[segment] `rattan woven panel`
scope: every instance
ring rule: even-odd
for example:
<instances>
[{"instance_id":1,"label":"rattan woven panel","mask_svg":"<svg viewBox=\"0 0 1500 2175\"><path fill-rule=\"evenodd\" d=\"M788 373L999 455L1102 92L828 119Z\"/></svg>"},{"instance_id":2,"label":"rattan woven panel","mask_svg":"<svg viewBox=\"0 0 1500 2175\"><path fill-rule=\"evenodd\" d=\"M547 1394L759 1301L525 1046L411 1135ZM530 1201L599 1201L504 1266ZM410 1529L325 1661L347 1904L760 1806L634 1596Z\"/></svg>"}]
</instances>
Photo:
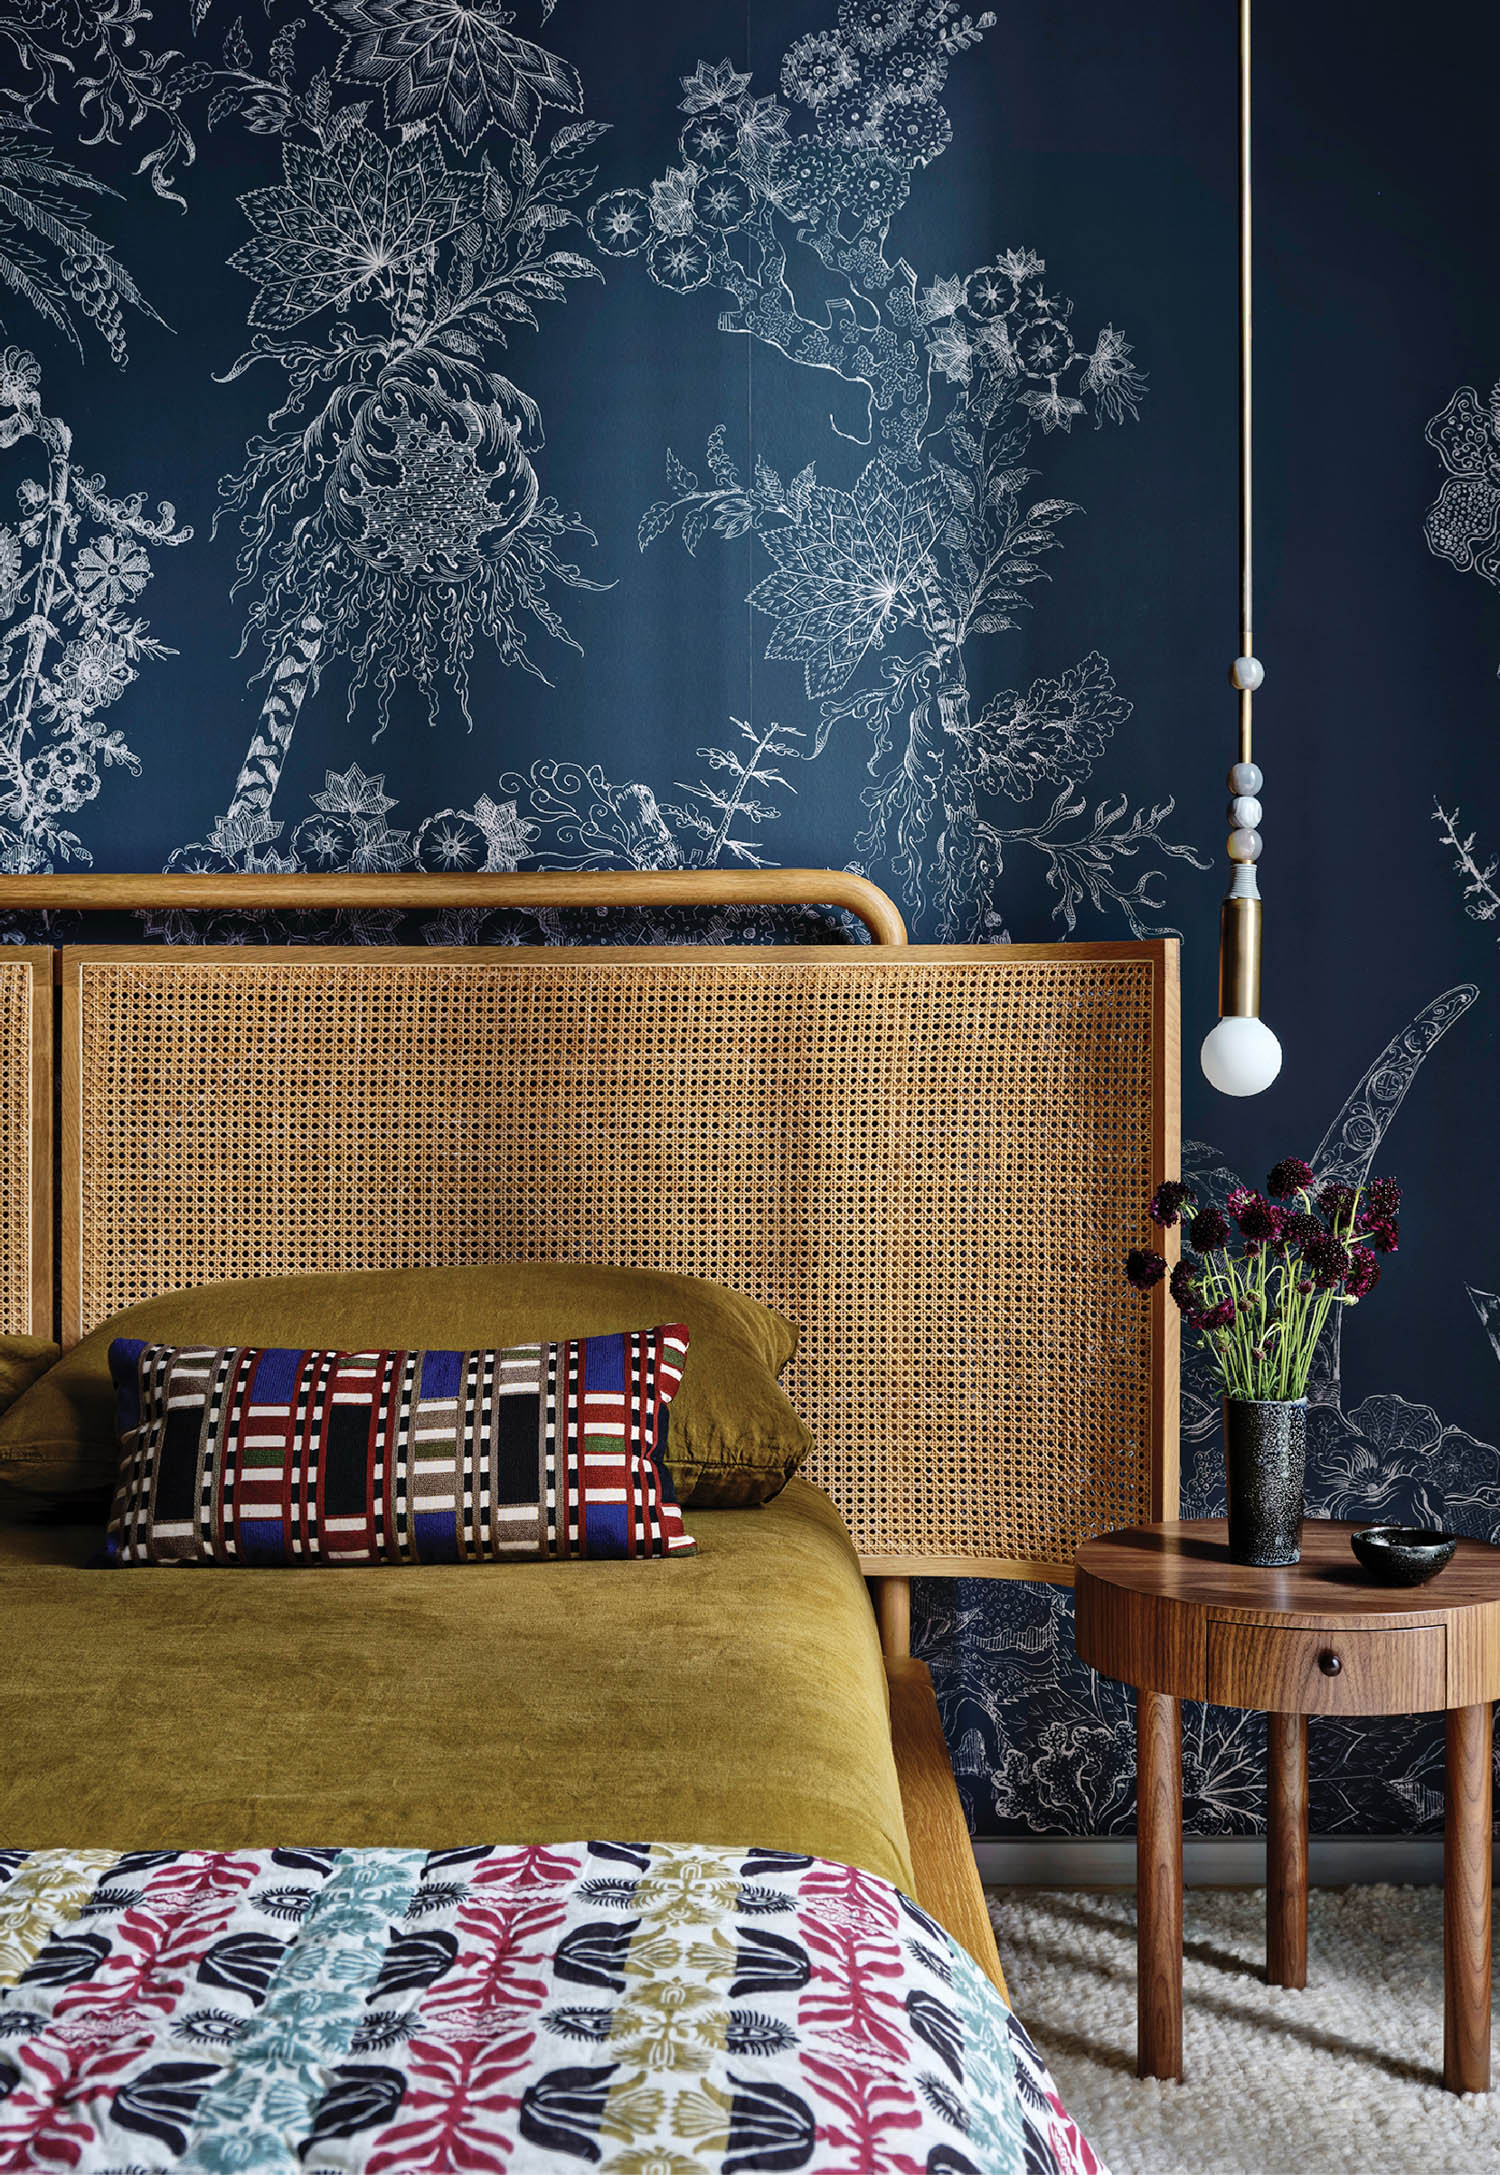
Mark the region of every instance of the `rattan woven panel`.
<instances>
[{"instance_id":1,"label":"rattan woven panel","mask_svg":"<svg viewBox=\"0 0 1500 2175\"><path fill-rule=\"evenodd\" d=\"M38 1092L45 1096L51 1062L51 954L0 948L0 1332L50 1334L50 1319L41 1319L35 1301L45 1291L41 1314L46 1315L51 1277L45 1265L50 1258L50 1109L37 1112Z\"/></svg>"},{"instance_id":2,"label":"rattan woven panel","mask_svg":"<svg viewBox=\"0 0 1500 2175\"><path fill-rule=\"evenodd\" d=\"M774 958L743 950L662 959L408 954L356 960L246 953L79 961L77 1226L82 1329L136 1297L193 1282L290 1271L504 1258L589 1258L703 1274L752 1292L804 1325L787 1386L819 1442L813 1471L835 1496L866 1556L1067 1561L1083 1536L1150 1515L1150 1327L1119 1272L1120 1246L1153 1179L1152 1011L1160 949L1114 947L1108 960L1057 949L1025 961L995 947L976 961L838 952Z\"/></svg>"}]
</instances>

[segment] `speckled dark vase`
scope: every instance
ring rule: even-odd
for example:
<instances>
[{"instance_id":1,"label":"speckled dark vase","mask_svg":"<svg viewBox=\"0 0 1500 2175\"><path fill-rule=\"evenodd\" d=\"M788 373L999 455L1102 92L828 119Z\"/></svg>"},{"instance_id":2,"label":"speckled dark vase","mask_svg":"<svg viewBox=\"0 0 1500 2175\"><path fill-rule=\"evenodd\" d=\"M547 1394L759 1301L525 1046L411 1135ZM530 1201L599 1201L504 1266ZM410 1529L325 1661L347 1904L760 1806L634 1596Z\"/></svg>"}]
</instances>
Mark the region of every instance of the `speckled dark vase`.
<instances>
[{"instance_id":1,"label":"speckled dark vase","mask_svg":"<svg viewBox=\"0 0 1500 2175\"><path fill-rule=\"evenodd\" d=\"M1285 1566L1299 1562L1304 1500L1307 1399L1291 1401L1247 1401L1224 1399L1225 1455L1228 1503L1228 1549L1232 1562L1261 1566Z\"/></svg>"}]
</instances>

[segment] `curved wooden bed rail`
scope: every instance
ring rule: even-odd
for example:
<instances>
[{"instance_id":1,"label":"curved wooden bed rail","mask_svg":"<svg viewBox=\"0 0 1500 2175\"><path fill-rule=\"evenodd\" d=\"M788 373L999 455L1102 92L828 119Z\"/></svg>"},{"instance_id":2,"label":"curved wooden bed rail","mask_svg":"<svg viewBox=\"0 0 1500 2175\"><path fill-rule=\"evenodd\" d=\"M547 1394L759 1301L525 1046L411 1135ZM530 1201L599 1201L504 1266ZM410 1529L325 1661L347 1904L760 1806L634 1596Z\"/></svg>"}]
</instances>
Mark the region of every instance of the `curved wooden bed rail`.
<instances>
[{"instance_id":1,"label":"curved wooden bed rail","mask_svg":"<svg viewBox=\"0 0 1500 2175\"><path fill-rule=\"evenodd\" d=\"M756 870L702 869L365 874L323 873L261 874L151 874L37 875L0 877L0 908L25 911L82 910L385 908L485 907L494 910L540 908L822 905L846 909L864 923L874 944L904 946L908 933L895 903L869 880L846 871L777 868Z\"/></svg>"}]
</instances>

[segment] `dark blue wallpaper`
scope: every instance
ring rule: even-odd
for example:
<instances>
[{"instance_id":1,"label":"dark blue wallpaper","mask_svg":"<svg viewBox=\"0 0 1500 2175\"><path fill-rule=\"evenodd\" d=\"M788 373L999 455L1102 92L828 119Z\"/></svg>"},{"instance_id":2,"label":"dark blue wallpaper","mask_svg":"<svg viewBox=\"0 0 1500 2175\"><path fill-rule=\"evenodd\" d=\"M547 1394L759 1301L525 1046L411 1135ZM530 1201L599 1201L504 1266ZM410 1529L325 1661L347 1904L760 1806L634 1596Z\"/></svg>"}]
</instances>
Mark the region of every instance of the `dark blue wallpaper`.
<instances>
[{"instance_id":1,"label":"dark blue wallpaper","mask_svg":"<svg viewBox=\"0 0 1500 2175\"><path fill-rule=\"evenodd\" d=\"M269 0L236 18L217 0L16 0L0 21L0 866L217 869L854 864L895 893L917 937L995 940L1182 932L1189 1046L1211 1023L1236 623L1234 10L1192 3L968 12L951 0L809 0L741 9L529 0L517 11L438 0ZM1313 1418L1313 1507L1430 1516L1500 1536L1500 1263L1492 1218L1500 812L1500 307L1490 265L1496 27L1470 9L1446 28L1386 5L1348 17L1261 0L1257 80L1260 759L1265 769L1266 1012L1287 1051L1281 1081L1256 1104L1223 1103L1188 1072L1189 1163L1209 1191L1293 1151L1355 1176L1375 1158L1407 1186L1401 1254L1322 1359ZM918 1613L978 1831L1114 1832L1132 1821L1125 1696L1074 1663L1066 1595L977 1585L924 1588ZM1402 1831L1437 1817L1438 1744L1431 1725L1325 1725L1314 1734L1318 1826ZM1208 1710L1185 1731L1193 1826L1218 1832L1260 1822L1256 1724ZM1215 1413L1191 1369L1184 1407L1186 1506L1217 1505Z\"/></svg>"}]
</instances>

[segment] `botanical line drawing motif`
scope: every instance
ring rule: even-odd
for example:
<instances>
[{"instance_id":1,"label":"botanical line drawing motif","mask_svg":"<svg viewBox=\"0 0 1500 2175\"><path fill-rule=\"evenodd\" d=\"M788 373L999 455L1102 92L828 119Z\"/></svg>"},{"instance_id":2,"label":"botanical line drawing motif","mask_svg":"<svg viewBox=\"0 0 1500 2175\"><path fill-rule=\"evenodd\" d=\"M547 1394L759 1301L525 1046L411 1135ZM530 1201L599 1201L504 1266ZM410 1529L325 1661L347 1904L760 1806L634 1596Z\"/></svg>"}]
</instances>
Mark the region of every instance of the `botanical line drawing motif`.
<instances>
[{"instance_id":1,"label":"botanical line drawing motif","mask_svg":"<svg viewBox=\"0 0 1500 2175\"><path fill-rule=\"evenodd\" d=\"M660 802L650 786L638 780L612 781L600 766L539 759L525 770L502 773L494 796L482 794L470 809L441 808L412 829L393 827L388 817L396 802L384 791L384 774L367 775L356 762L344 774L329 770L308 814L293 827L288 842L292 865L313 870L371 872L411 869L440 873L513 871L528 861L562 869L622 866L644 869L766 863L756 832L782 813L767 795L796 791L781 767L800 757L798 729L773 725L759 731L742 719L729 720L746 746L702 746L696 751L705 771L698 781L678 781L683 800Z\"/></svg>"},{"instance_id":2,"label":"botanical line drawing motif","mask_svg":"<svg viewBox=\"0 0 1500 2175\"><path fill-rule=\"evenodd\" d=\"M174 47L155 50L147 41L154 14L138 0L0 0L0 284L83 352L80 324L93 324L119 368L127 363L126 306L162 321L111 248L88 223L95 205L70 199L116 198L120 193L59 154L47 137L55 129L81 148L145 143L134 169L158 197L187 209L176 182L198 153L186 114L191 98L213 83L214 69ZM238 20L225 41L226 64L250 49ZM273 71L288 57L295 26L278 33L272 48ZM204 25L212 0L188 0L192 33Z\"/></svg>"},{"instance_id":3,"label":"botanical line drawing motif","mask_svg":"<svg viewBox=\"0 0 1500 2175\"><path fill-rule=\"evenodd\" d=\"M30 0L0 0L0 50L9 56L0 76L0 101L14 126L39 132L53 116L82 145L120 145L129 137L156 137L143 151L134 171L149 178L154 193L180 205L183 201L175 186L179 169L192 165L197 150L182 110L185 98L206 86L209 71L174 48L154 52L142 34L154 18L140 0L73 0L69 6L30 4ZM196 33L208 15L211 0L190 0L191 27ZM65 97L73 109L73 117L63 115Z\"/></svg>"},{"instance_id":4,"label":"botanical line drawing motif","mask_svg":"<svg viewBox=\"0 0 1500 2175\"><path fill-rule=\"evenodd\" d=\"M715 290L721 331L751 338L833 381L833 436L861 449L864 463L847 487L820 479L816 462L786 479L763 457L743 479L719 427L710 435L701 472L668 451L665 493L641 517L642 551L674 529L691 554L705 538L753 536L770 564L748 599L772 624L766 656L798 662L818 720L807 755L814 760L841 727L860 729L869 751L861 861L888 872L914 914L932 904L939 934L1006 934L995 901L1008 849L1039 852L1064 931L1075 929L1081 904L1122 916L1133 935L1159 933L1162 857L1208 865L1163 832L1173 801L1132 811L1126 796L1100 801L1090 819L1084 784L1129 710L1101 656L973 708L969 653L978 639L1016 629L1075 503L1033 493L1035 444L1087 417L1097 426L1136 418L1146 383L1113 324L1081 346L1070 302L1047 285L1042 257L1017 247L975 270L921 280L906 259L887 255L888 234L922 170L948 148L953 129L940 97L952 63L994 27L994 15L960 16L954 0L843 0L836 27L806 34L784 55L779 95L760 95L728 58L682 78L680 161L646 189L613 188L592 204L589 231L602 255L643 258L651 279L675 295ZM1053 795L1045 819L1017 826L981 813L980 794L1027 804L1041 787ZM810 273L822 290L817 303L797 299Z\"/></svg>"},{"instance_id":5,"label":"botanical line drawing motif","mask_svg":"<svg viewBox=\"0 0 1500 2175\"><path fill-rule=\"evenodd\" d=\"M127 305L161 321L109 245L91 232L87 206L70 199L114 196L118 193L19 128L0 126L0 285L84 353L79 324L91 324L106 343L113 361L123 368L127 352L124 310ZM0 313L0 334L7 328Z\"/></svg>"},{"instance_id":6,"label":"botanical line drawing motif","mask_svg":"<svg viewBox=\"0 0 1500 2175\"><path fill-rule=\"evenodd\" d=\"M1500 910L1500 857L1493 857L1481 866L1475 851L1477 834L1472 831L1460 838L1458 829L1460 810L1456 805L1450 812L1435 802L1433 820L1438 824L1442 842L1452 852L1456 869L1464 877L1463 892L1464 911L1469 918L1483 922L1493 921Z\"/></svg>"},{"instance_id":7,"label":"botanical line drawing motif","mask_svg":"<svg viewBox=\"0 0 1500 2175\"><path fill-rule=\"evenodd\" d=\"M939 1703L976 1828L1079 1835L1127 1833L1133 1826L1133 1709L1125 1689L1085 1669L1074 1653L1070 1600L1058 1589L972 1583L920 1585L921 1647L934 1663ZM1345 1410L1337 1308L1325 1333L1310 1388L1308 1506L1311 1515L1445 1525L1500 1541L1500 1449L1443 1420L1432 1407L1378 1391ZM1442 1732L1427 1719L1370 1722L1324 1717L1311 1743L1318 1827L1433 1825L1441 1816ZM1382 1050L1346 1098L1311 1159L1320 1177L1350 1185L1363 1181L1424 1061L1479 996L1467 983L1433 998ZM1247 1832L1264 1820L1264 1723L1259 1716L1190 1704L1183 1716L1184 1799L1188 1827L1198 1833ZM1182 1515L1223 1514L1218 1408L1194 1355L1184 1352ZM1212 1146L1189 1141L1182 1164L1201 1204L1222 1203L1239 1178ZM1471 1290L1469 1295L1500 1358L1500 1297Z\"/></svg>"},{"instance_id":8,"label":"botanical line drawing motif","mask_svg":"<svg viewBox=\"0 0 1500 2175\"><path fill-rule=\"evenodd\" d=\"M66 821L99 794L102 770L114 764L138 773L138 761L104 714L136 679L143 663L175 654L133 610L152 575L151 551L188 542L192 529L177 526L174 506L163 501L151 516L140 493L114 498L102 478L77 466L70 427L42 410L40 365L28 351L10 346L0 352L0 454L37 457L16 488L20 516L14 525L0 523L0 869L19 874L46 871L59 859L86 862L92 857Z\"/></svg>"},{"instance_id":9,"label":"botanical line drawing motif","mask_svg":"<svg viewBox=\"0 0 1500 2175\"><path fill-rule=\"evenodd\" d=\"M1471 1286L1466 1288L1497 1359L1500 1360L1500 1294L1488 1293Z\"/></svg>"},{"instance_id":10,"label":"botanical line drawing motif","mask_svg":"<svg viewBox=\"0 0 1500 2175\"><path fill-rule=\"evenodd\" d=\"M780 817L783 811L751 789L797 791L776 763L800 760L805 752L795 744L806 737L800 728L771 724L761 731L743 719L730 718L742 740L749 743L749 754L733 747L699 747L696 753L709 772L702 782L677 781L679 789L689 797L685 801L666 804L666 813L697 842L696 850L684 858L694 865L714 866L727 857L738 864L759 867L768 865L758 840L734 837L735 827L748 825L755 829Z\"/></svg>"},{"instance_id":11,"label":"botanical line drawing motif","mask_svg":"<svg viewBox=\"0 0 1500 2175\"><path fill-rule=\"evenodd\" d=\"M599 588L567 554L570 539L595 540L584 521L543 493L535 462L544 442L539 404L493 362L518 327L535 327L538 305L564 300L570 283L601 276L591 256L558 243L581 222L574 206L596 177L580 160L606 129L579 117L583 90L570 64L511 31L505 11L457 10L438 0L320 0L320 13L345 36L339 66L300 83L289 24L274 65L258 70L242 30L209 110L215 123L236 113L253 131L280 139L281 179L240 199L251 234L229 262L254 283L250 346L222 375L230 383L265 365L280 375L284 392L239 470L221 480L219 517L240 525L237 592L251 592L242 646L256 645L267 692L227 808L207 839L179 849L171 865L186 869L273 869L298 865L271 810L300 710L336 659L347 664L349 717L371 696L375 737L388 726L398 685L415 685L435 722L445 689L468 724L470 661L482 641L506 664L546 677L529 644L534 633L577 648L553 600L557 588ZM379 84L386 128L374 125L368 100L340 99L335 85ZM327 823L298 835L333 838Z\"/></svg>"},{"instance_id":12,"label":"botanical line drawing motif","mask_svg":"<svg viewBox=\"0 0 1500 2175\"><path fill-rule=\"evenodd\" d=\"M1473 386L1461 386L1441 412L1427 423L1424 437L1437 449L1447 475L1425 518L1424 530L1429 548L1461 571L1475 573L1493 586L1500 587L1500 386L1498 382L1483 402Z\"/></svg>"}]
</instances>

